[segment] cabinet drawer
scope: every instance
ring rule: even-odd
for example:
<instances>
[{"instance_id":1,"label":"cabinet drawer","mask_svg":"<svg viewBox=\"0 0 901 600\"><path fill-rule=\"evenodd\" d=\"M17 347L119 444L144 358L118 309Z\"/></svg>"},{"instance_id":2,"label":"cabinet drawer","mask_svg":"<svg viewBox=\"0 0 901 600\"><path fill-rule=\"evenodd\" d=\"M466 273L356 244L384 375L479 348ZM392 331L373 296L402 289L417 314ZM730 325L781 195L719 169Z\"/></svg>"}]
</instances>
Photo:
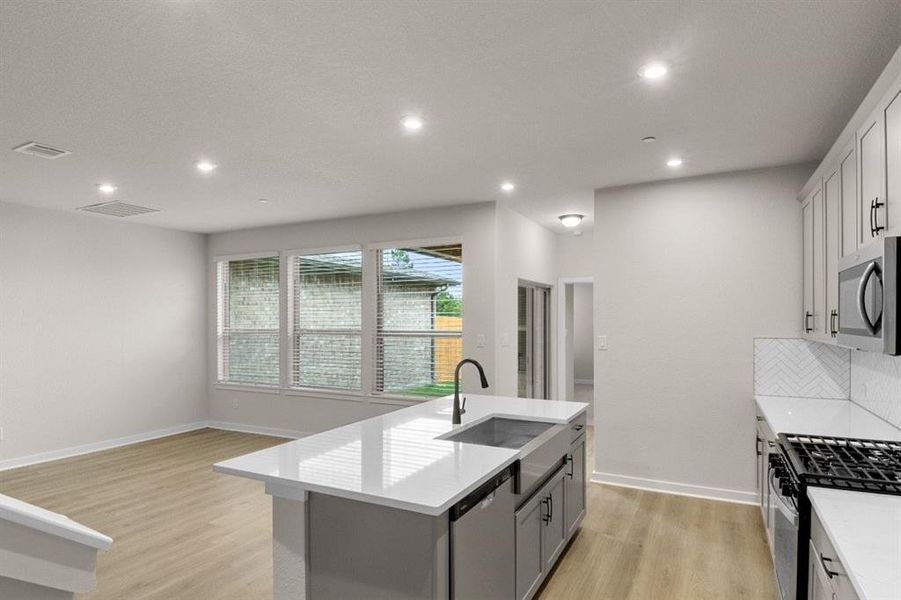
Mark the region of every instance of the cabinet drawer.
<instances>
[{"instance_id":1,"label":"cabinet drawer","mask_svg":"<svg viewBox=\"0 0 901 600\"><path fill-rule=\"evenodd\" d=\"M583 413L568 423L571 433L570 442L576 441L578 437L584 433L587 422L586 413Z\"/></svg>"},{"instance_id":2,"label":"cabinet drawer","mask_svg":"<svg viewBox=\"0 0 901 600\"><path fill-rule=\"evenodd\" d=\"M818 553L810 557L811 561L821 561L824 569L830 572L829 580L834 591L836 600L860 600L851 583L844 566L839 559L834 547L827 535L823 526L815 512L811 516L811 542L813 547L810 551Z\"/></svg>"}]
</instances>

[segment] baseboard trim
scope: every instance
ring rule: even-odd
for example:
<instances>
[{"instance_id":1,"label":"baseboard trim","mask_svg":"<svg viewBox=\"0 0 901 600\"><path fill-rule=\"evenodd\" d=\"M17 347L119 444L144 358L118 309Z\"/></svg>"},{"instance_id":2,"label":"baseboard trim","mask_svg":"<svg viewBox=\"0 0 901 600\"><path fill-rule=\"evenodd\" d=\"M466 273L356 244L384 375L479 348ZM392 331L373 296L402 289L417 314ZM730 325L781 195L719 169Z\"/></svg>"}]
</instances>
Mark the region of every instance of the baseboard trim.
<instances>
[{"instance_id":1,"label":"baseboard trim","mask_svg":"<svg viewBox=\"0 0 901 600\"><path fill-rule=\"evenodd\" d=\"M311 435L311 433L294 430L261 426L251 425L241 423L217 421L209 421L207 425L209 428L246 433L263 435L293 439L297 439Z\"/></svg>"},{"instance_id":2,"label":"baseboard trim","mask_svg":"<svg viewBox=\"0 0 901 600\"><path fill-rule=\"evenodd\" d=\"M16 458L7 459L0 461L0 471L8 470L101 451L187 432L202 429L208 426L207 420L195 422L112 439L98 442L43 452Z\"/></svg>"},{"instance_id":3,"label":"baseboard trim","mask_svg":"<svg viewBox=\"0 0 901 600\"><path fill-rule=\"evenodd\" d=\"M574 384L583 385L592 385L594 384L594 380L592 379L574 379Z\"/></svg>"},{"instance_id":4,"label":"baseboard trim","mask_svg":"<svg viewBox=\"0 0 901 600\"><path fill-rule=\"evenodd\" d=\"M757 505L757 495L753 492L746 492L735 490L686 484L627 476L623 475L593 471L591 478L591 482L645 490L675 495L685 496L750 505Z\"/></svg>"}]
</instances>

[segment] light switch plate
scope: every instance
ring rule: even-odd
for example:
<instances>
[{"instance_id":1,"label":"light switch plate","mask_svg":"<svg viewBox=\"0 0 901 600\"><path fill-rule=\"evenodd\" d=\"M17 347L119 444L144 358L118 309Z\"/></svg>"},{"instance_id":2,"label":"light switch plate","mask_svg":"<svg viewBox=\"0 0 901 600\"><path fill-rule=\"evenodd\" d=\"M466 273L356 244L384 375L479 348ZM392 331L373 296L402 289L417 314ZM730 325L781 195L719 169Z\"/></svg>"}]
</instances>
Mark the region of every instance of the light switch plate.
<instances>
[{"instance_id":1,"label":"light switch plate","mask_svg":"<svg viewBox=\"0 0 901 600\"><path fill-rule=\"evenodd\" d=\"M597 336L597 351L604 351L608 350L607 336Z\"/></svg>"},{"instance_id":2,"label":"light switch plate","mask_svg":"<svg viewBox=\"0 0 901 600\"><path fill-rule=\"evenodd\" d=\"M504 333L502 333L500 337L500 342L502 347L508 347L509 345L509 338L508 334Z\"/></svg>"},{"instance_id":3,"label":"light switch plate","mask_svg":"<svg viewBox=\"0 0 901 600\"><path fill-rule=\"evenodd\" d=\"M477 337L477 347L480 348L484 348L486 344L486 338L485 334L478 334Z\"/></svg>"}]
</instances>

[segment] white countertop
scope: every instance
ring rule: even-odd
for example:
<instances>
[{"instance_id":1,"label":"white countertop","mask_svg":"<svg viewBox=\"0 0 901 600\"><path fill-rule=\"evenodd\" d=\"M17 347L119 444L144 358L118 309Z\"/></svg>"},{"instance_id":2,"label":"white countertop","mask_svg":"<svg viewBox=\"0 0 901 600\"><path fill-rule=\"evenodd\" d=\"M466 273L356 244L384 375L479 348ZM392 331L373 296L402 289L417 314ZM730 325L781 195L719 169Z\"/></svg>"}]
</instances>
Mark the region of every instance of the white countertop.
<instances>
[{"instance_id":1,"label":"white countertop","mask_svg":"<svg viewBox=\"0 0 901 600\"><path fill-rule=\"evenodd\" d=\"M862 600L901 600L901 497L821 488L808 488L808 495L812 505L835 548L853 586Z\"/></svg>"},{"instance_id":2,"label":"white countertop","mask_svg":"<svg viewBox=\"0 0 901 600\"><path fill-rule=\"evenodd\" d=\"M788 433L901 441L901 430L848 400L763 396L755 396L756 404L775 434Z\"/></svg>"},{"instance_id":3,"label":"white countertop","mask_svg":"<svg viewBox=\"0 0 901 600\"><path fill-rule=\"evenodd\" d=\"M462 498L519 457L518 450L447 441L436 438L492 417L518 418L563 425L587 410L586 403L514 398L466 394L467 402L461 425L451 425L452 397L440 398L215 464L214 469L219 472L256 479L281 486L370 502L432 515L441 515Z\"/></svg>"},{"instance_id":4,"label":"white countertop","mask_svg":"<svg viewBox=\"0 0 901 600\"><path fill-rule=\"evenodd\" d=\"M65 516L22 501L11 497L0 494L0 519L15 523L41 532L100 550L107 550L113 542L111 538L70 519Z\"/></svg>"}]
</instances>

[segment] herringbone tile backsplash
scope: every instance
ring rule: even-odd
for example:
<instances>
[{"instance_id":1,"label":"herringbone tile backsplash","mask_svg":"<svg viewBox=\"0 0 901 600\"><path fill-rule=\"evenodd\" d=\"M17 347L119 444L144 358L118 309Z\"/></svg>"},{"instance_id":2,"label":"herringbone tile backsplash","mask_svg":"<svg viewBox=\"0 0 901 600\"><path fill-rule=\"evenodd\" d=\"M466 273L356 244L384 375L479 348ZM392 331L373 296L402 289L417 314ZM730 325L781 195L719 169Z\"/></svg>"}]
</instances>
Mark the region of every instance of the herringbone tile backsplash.
<instances>
[{"instance_id":1,"label":"herringbone tile backsplash","mask_svg":"<svg viewBox=\"0 0 901 600\"><path fill-rule=\"evenodd\" d=\"M848 399L850 391L850 353L848 349L796 338L754 338L754 374L756 395L803 397L838 399Z\"/></svg>"}]
</instances>

